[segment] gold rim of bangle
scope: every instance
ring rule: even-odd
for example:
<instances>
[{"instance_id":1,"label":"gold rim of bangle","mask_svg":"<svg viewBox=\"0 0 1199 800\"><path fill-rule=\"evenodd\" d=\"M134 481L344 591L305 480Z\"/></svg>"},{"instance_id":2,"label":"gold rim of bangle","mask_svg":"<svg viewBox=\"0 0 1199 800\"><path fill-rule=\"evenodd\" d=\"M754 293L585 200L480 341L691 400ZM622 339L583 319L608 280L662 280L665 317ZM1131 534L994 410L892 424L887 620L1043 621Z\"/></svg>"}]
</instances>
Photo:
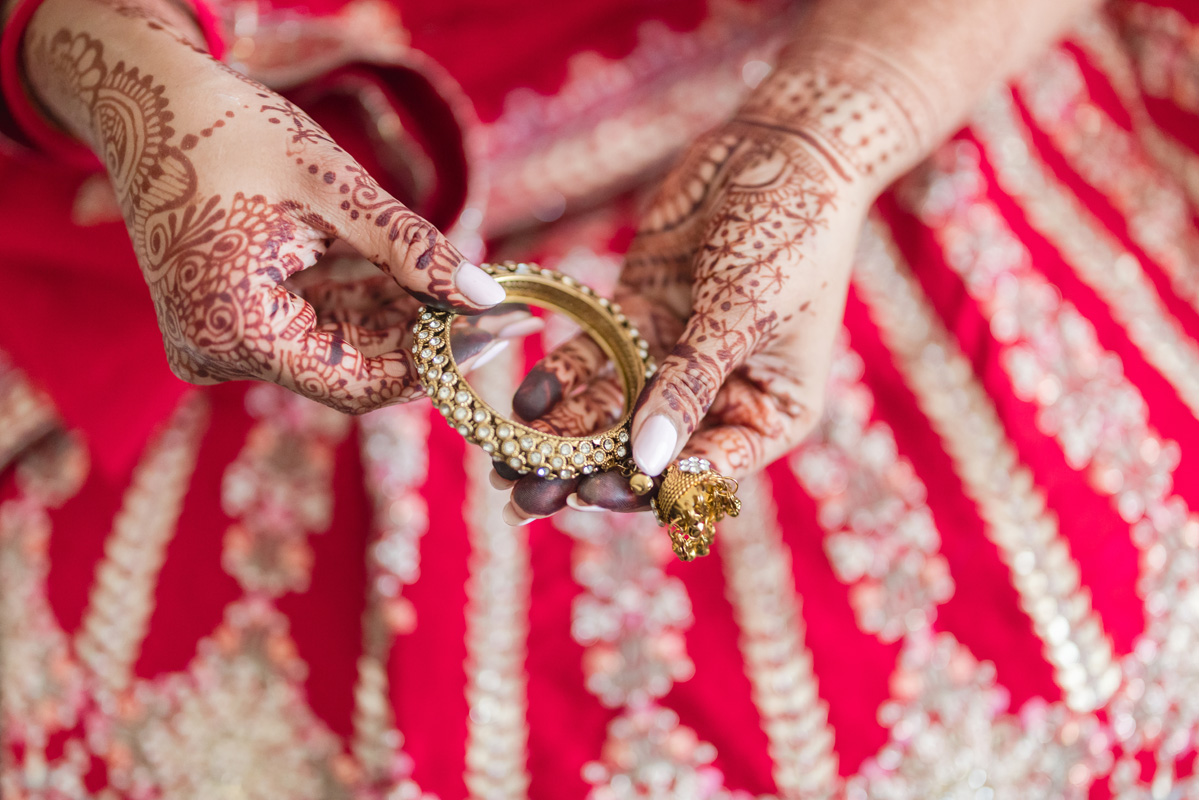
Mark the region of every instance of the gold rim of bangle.
<instances>
[{"instance_id":1,"label":"gold rim of bangle","mask_svg":"<svg viewBox=\"0 0 1199 800\"><path fill-rule=\"evenodd\" d=\"M520 474L532 474L551 479L566 479L601 471L627 467L631 462L629 439L633 405L656 368L645 341L618 306L567 275L531 264L506 262L481 266L507 290L506 302L530 304L565 314L582 327L613 362L622 382L625 403L620 422L602 433L583 437L565 437L544 433L502 416L476 393L460 372L449 345L449 328L457 313L425 306L418 314L412 348L417 374L436 408L463 437Z\"/></svg>"}]
</instances>

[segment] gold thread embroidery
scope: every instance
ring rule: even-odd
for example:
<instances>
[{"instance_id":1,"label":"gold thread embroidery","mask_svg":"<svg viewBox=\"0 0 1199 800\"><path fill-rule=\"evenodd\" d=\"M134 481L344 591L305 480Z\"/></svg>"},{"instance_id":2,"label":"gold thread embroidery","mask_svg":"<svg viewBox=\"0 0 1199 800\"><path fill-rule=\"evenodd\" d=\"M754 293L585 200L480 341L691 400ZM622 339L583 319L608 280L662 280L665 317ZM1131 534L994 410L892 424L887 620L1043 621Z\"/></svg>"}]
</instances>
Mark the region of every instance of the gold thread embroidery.
<instances>
[{"instance_id":1,"label":"gold thread embroidery","mask_svg":"<svg viewBox=\"0 0 1199 800\"><path fill-rule=\"evenodd\" d=\"M1031 268L1031 256L990 203L978 194L982 182L977 149L965 142L945 147L900 195L939 236L950 266L961 274L969 291L977 298L1003 348L1000 359L1020 399L1037 404L1037 428L1060 443L1070 465L1084 474L1095 491L1110 497L1117 512L1132 525L1132 540L1142 554L1138 590L1145 602L1147 628L1120 663L1124 679L1109 705L1110 731L1125 753L1152 750L1165 762L1193 749L1199 716L1199 668L1192 657L1199 630L1199 536L1199 522L1181 498L1172 494L1173 474L1180 458L1177 444L1163 440L1149 424L1146 404L1135 386L1124 378L1117 356L1101 348L1092 325ZM996 148L1009 152L1017 149L1001 139Z\"/></svg>"},{"instance_id":2,"label":"gold thread embroidery","mask_svg":"<svg viewBox=\"0 0 1199 800\"><path fill-rule=\"evenodd\" d=\"M1196 29L1179 10L1140 2L1122 2L1114 5L1127 51L1134 66L1142 89L1148 96L1170 100L1184 111L1199 111L1199 38L1196 34Z\"/></svg>"},{"instance_id":3,"label":"gold thread embroidery","mask_svg":"<svg viewBox=\"0 0 1199 800\"><path fill-rule=\"evenodd\" d=\"M11 364L4 352L0 350L0 469L6 467L23 449L58 425L57 414L49 398L33 387L24 374Z\"/></svg>"},{"instance_id":4,"label":"gold thread embroidery","mask_svg":"<svg viewBox=\"0 0 1199 800\"><path fill-rule=\"evenodd\" d=\"M33 486L26 487L21 495L0 505L0 727L0 797L22 797L39 794L51 785L69 796L83 796L83 777L89 769L88 757L80 742L68 738L57 760L46 752L51 737L76 728L87 705L87 674L72 655L68 638L61 630L46 597L45 584L49 569L48 548L51 527L44 499L54 491Z\"/></svg>"},{"instance_id":5,"label":"gold thread embroidery","mask_svg":"<svg viewBox=\"0 0 1199 800\"><path fill-rule=\"evenodd\" d=\"M204 800L232 796L249 800L336 800L349 798L356 771L350 759L341 753L340 742L307 707L303 685L306 670L289 635L287 620L266 597L237 600L226 608L225 618L212 635L199 642L196 655L186 671L136 683L130 691L93 713L88 726L88 743L107 764L109 785L125 795L169 797L180 800Z\"/></svg>"},{"instance_id":6,"label":"gold thread embroidery","mask_svg":"<svg viewBox=\"0 0 1199 800\"><path fill-rule=\"evenodd\" d=\"M859 626L886 643L898 640L908 631L930 626L936 618L936 606L951 597L955 587L946 562L939 552L941 540L927 503L927 490L907 459L899 455L890 426L870 419L874 403L873 393L862 383L863 361L841 341L829 375L825 415L816 429L788 460L794 474L818 505L818 522L825 532L824 547L838 579L849 586L849 599Z\"/></svg>"},{"instance_id":7,"label":"gold thread embroidery","mask_svg":"<svg viewBox=\"0 0 1199 800\"><path fill-rule=\"evenodd\" d=\"M681 580L665 574L664 567L673 560L669 541L646 515L569 512L554 518L558 528L576 540L572 574L584 590L572 605L572 637L586 648L583 663L587 689L605 706L621 709L609 726L602 754L584 766L583 775L597 797L624 800L653 796L674 798L709 797L718 800L729 798L720 771L711 765L717 754L712 744L699 740L694 730L681 724L677 713L659 703L677 681L689 680L695 668L687 653L683 632L692 622L690 598Z\"/></svg>"},{"instance_id":8,"label":"gold thread embroidery","mask_svg":"<svg viewBox=\"0 0 1199 800\"><path fill-rule=\"evenodd\" d=\"M229 526L223 542L222 564L247 592L263 592L275 596L308 589L313 556L306 536L329 528L332 505L331 482L335 449L349 431L349 418L332 409L310 402L278 386L263 384L251 387L246 394L246 410L258 421L248 434L244 448L226 470L222 481L221 500L225 513L238 520Z\"/></svg>"},{"instance_id":9,"label":"gold thread embroidery","mask_svg":"<svg viewBox=\"0 0 1199 800\"><path fill-rule=\"evenodd\" d=\"M783 798L832 798L840 787L833 733L828 723L828 706L819 696L810 653L804 642L805 632L800 597L794 587L790 554L782 540L770 486L765 474L742 483L738 493L755 514L728 520L721 529L721 550L727 585L727 592L740 631L739 645L765 732L769 738L774 780Z\"/></svg>"},{"instance_id":10,"label":"gold thread embroidery","mask_svg":"<svg viewBox=\"0 0 1199 800\"><path fill-rule=\"evenodd\" d=\"M1148 362L1173 385L1184 403L1199 417L1199 346L1185 334L1178 322L1166 310L1136 257L1125 251L1108 231L1037 159L1027 129L1019 119L1008 89L993 90L978 109L972 125L993 163L1000 186L1023 206L1031 225L1060 252L1078 276L1102 298Z\"/></svg>"},{"instance_id":11,"label":"gold thread embroidery","mask_svg":"<svg viewBox=\"0 0 1199 800\"><path fill-rule=\"evenodd\" d=\"M1182 190L1155 165L1149 163L1134 137L1118 125L1103 109L1091 101L1082 72L1074 56L1059 50L1043 60L1019 82L1020 91L1033 118L1075 170L1110 201L1125 219L1131 239L1163 268L1179 296L1199 310L1199 275L1193 267L1199 252L1199 238L1191 222L1191 212Z\"/></svg>"},{"instance_id":12,"label":"gold thread embroidery","mask_svg":"<svg viewBox=\"0 0 1199 800\"><path fill-rule=\"evenodd\" d=\"M132 679L132 666L140 651L154 605L155 589L167 546L173 536L195 465L201 439L209 421L208 402L201 392L191 392L182 399L161 433L155 437L138 463L106 543L75 645L80 660L86 665L104 690L118 691L126 688Z\"/></svg>"},{"instance_id":13,"label":"gold thread embroidery","mask_svg":"<svg viewBox=\"0 0 1199 800\"><path fill-rule=\"evenodd\" d=\"M845 800L902 800L933 797L1024 798L1031 800L1084 800L1095 777L1104 773L1111 763L1106 735L1095 715L1070 712L1062 703L1048 704L1041 700L1028 701L1017 715L1003 713L1008 704L1007 692L996 684L993 664L977 660L949 634L935 635L926 630L910 635L905 641L898 668L892 677L892 699L880 709L879 718L890 730L889 742L864 764L859 774L848 780Z\"/></svg>"},{"instance_id":14,"label":"gold thread embroidery","mask_svg":"<svg viewBox=\"0 0 1199 800\"><path fill-rule=\"evenodd\" d=\"M527 683L524 671L527 649L531 569L526 527L514 528L503 523L501 513L507 497L489 487L490 457L472 448L466 463L468 485L466 518L471 548L468 567L466 620L467 674L466 694L468 706L465 783L473 798L525 798L530 780L527 770ZM505 354L472 378L477 386L490 386L489 396L510 397L515 389L514 367L510 354Z\"/></svg>"},{"instance_id":15,"label":"gold thread embroidery","mask_svg":"<svg viewBox=\"0 0 1199 800\"><path fill-rule=\"evenodd\" d=\"M1072 33L1071 40L1082 49L1091 65L1106 77L1130 114L1134 131L1145 150L1165 174L1172 176L1181 186L1191 204L1199 203L1199 160L1194 151L1160 128L1149 115L1143 101L1143 96L1128 49L1123 46L1108 14L1095 14L1084 19Z\"/></svg>"},{"instance_id":16,"label":"gold thread embroidery","mask_svg":"<svg viewBox=\"0 0 1199 800\"><path fill-rule=\"evenodd\" d=\"M955 465L967 495L976 503L988 538L996 545L1021 599L1021 608L1028 614L1071 709L1092 710L1108 700L1121 679L1110 640L1092 607L1090 590L1082 586L1078 568L1030 470L1020 462L991 401L975 377L970 364L933 312L881 224L874 222L864 235L855 269L855 282L895 359Z\"/></svg>"},{"instance_id":17,"label":"gold thread embroidery","mask_svg":"<svg viewBox=\"0 0 1199 800\"><path fill-rule=\"evenodd\" d=\"M403 751L404 737L396 728L386 664L397 635L412 631L416 620L413 605L403 594L404 588L417 580L420 570L420 539L428 530L427 506L420 492L427 475L428 423L425 409L403 404L379 410L360 419L360 448L366 485L373 507L372 538L368 554L368 599L363 621L364 643L354 692L355 702L352 750L363 770L365 782L380 790L419 797L420 790L411 779L412 759Z\"/></svg>"}]
</instances>

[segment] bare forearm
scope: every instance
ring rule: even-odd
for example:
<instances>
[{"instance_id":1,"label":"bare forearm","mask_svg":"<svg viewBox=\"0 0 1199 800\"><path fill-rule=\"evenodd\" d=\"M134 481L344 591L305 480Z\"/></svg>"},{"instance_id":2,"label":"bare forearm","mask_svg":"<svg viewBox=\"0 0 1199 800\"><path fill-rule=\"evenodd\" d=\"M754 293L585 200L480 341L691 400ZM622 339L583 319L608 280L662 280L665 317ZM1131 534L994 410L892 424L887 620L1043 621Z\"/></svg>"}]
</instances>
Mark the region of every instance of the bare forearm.
<instances>
[{"instance_id":1,"label":"bare forearm","mask_svg":"<svg viewBox=\"0 0 1199 800\"><path fill-rule=\"evenodd\" d=\"M877 192L920 160L963 123L986 87L1020 70L1063 33L1077 17L1099 5L1099 0L862 0L819 0L801 23L796 37L781 53L778 69L755 93L742 112L742 119L759 124L781 124L813 138L845 178L864 181Z\"/></svg>"}]
</instances>

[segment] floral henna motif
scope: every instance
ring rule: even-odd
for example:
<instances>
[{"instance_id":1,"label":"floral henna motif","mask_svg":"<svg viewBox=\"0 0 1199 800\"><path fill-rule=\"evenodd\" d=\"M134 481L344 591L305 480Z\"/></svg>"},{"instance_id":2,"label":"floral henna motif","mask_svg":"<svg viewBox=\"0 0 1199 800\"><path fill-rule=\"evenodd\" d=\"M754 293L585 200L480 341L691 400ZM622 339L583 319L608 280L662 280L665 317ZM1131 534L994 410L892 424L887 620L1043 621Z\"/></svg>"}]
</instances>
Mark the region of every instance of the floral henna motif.
<instances>
[{"instance_id":1,"label":"floral henna motif","mask_svg":"<svg viewBox=\"0 0 1199 800\"><path fill-rule=\"evenodd\" d=\"M675 273L674 281L685 281L691 295L689 313L681 340L663 363L662 375L656 382L661 398L691 432L697 426L729 374L755 352L770 345L781 327L795 316L785 297L811 238L829 228L829 216L837 211L838 186L823 163L801 142L784 133L733 122L698 162L699 175L712 174L700 184L686 178L680 181L690 205L684 217L675 219L669 212L684 206L676 201L649 219L655 226L642 231L635 256L630 258L627 280L642 291L648 274L659 290L666 288L660 267L663 262L688 263L689 274ZM698 237L699 246L691 246L691 237Z\"/></svg>"},{"instance_id":2,"label":"floral henna motif","mask_svg":"<svg viewBox=\"0 0 1199 800\"><path fill-rule=\"evenodd\" d=\"M171 368L182 378L199 384L247 377L273 381L343 411L356 412L419 396L406 353L398 350L403 327L391 331L365 330L349 324L319 326L315 310L281 285L290 275L316 262L337 230L298 200L269 201L262 194L202 195L190 151L237 116L232 110L193 133L177 134L164 85L134 66L107 64L103 44L91 35L64 30L36 41L33 51L68 102L59 102L78 130L89 136L109 171L155 304ZM273 98L279 105L262 103L261 113L286 112L293 141L324 145L324 156L344 156L317 126L280 98L261 92L260 98ZM397 231L392 240L417 228L411 211L385 208L381 197L373 208ZM409 253L420 269L432 269L435 263L453 275L433 238L426 236L427 246ZM352 163L342 169L362 182L363 172ZM448 287L432 282L438 297L449 295ZM312 165L327 185L330 173ZM380 356L365 358L362 347ZM377 353L389 344L393 352Z\"/></svg>"},{"instance_id":3,"label":"floral henna motif","mask_svg":"<svg viewBox=\"0 0 1199 800\"><path fill-rule=\"evenodd\" d=\"M259 92L257 97L270 101L260 105L259 112L269 115L267 122L276 125L287 124L287 131L290 135L287 150L288 155L294 156L304 152L309 144L314 144L342 152L331 137L304 112L288 100L271 93ZM228 71L249 82L245 77L230 68Z\"/></svg>"},{"instance_id":4,"label":"floral henna motif","mask_svg":"<svg viewBox=\"0 0 1199 800\"><path fill-rule=\"evenodd\" d=\"M664 415L679 434L674 449L709 458L721 471L744 476L793 448L818 419L833 338L838 330L854 245L865 211L889 178L921 152L932 115L929 102L910 77L864 48L831 42L814 49L797 43L734 119L696 144L660 187L628 254L617 297L652 345L661 368L639 401L633 452L637 455L640 426L651 416ZM569 404L590 415L564 414L555 419L555 429L584 424L599 412L599 401L588 408L557 387L585 383L595 369L574 353L547 356L551 374L530 373L513 404L537 412L543 424ZM580 483L579 499L624 508L627 500L592 476Z\"/></svg>"}]
</instances>

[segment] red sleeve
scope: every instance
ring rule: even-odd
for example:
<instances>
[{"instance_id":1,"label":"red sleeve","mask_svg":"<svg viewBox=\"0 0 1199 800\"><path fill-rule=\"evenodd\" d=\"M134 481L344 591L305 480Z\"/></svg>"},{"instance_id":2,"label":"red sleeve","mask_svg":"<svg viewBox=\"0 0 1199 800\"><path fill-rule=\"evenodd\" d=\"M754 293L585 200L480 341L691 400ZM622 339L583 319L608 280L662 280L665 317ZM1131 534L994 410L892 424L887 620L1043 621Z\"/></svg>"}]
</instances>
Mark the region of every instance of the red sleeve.
<instances>
[{"instance_id":1,"label":"red sleeve","mask_svg":"<svg viewBox=\"0 0 1199 800\"><path fill-rule=\"evenodd\" d=\"M0 36L0 150L36 150L62 163L91 170L100 168L98 160L85 145L55 125L42 114L31 99L24 79L20 61L23 36L31 18L44 0L18 0ZM225 46L216 14L204 0L185 0L191 8L205 39L210 54L219 59L224 55Z\"/></svg>"}]
</instances>

